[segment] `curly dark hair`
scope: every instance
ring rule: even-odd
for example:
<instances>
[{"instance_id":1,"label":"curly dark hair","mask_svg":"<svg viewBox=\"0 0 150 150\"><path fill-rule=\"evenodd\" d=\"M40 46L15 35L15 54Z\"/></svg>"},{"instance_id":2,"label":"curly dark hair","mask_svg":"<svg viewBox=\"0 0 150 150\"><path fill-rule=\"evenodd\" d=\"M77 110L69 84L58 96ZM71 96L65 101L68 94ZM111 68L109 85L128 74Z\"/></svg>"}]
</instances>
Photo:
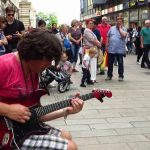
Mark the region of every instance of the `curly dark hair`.
<instances>
[{"instance_id":1,"label":"curly dark hair","mask_svg":"<svg viewBox=\"0 0 150 150\"><path fill-rule=\"evenodd\" d=\"M56 65L60 59L62 51L62 47L60 42L57 37L48 30L36 29L33 30L33 31L27 34L26 35L18 44L17 47L20 58L21 59L26 61L33 60L41 60L46 59L50 61L55 60Z\"/></svg>"}]
</instances>

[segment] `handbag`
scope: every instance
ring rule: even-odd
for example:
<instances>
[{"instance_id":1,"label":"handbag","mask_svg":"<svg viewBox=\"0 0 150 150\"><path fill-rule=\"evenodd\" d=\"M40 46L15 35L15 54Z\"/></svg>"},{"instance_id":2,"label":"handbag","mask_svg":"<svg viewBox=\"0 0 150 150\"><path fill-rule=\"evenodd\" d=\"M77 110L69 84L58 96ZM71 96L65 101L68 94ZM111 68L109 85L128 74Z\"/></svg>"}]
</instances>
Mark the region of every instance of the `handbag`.
<instances>
[{"instance_id":1,"label":"handbag","mask_svg":"<svg viewBox=\"0 0 150 150\"><path fill-rule=\"evenodd\" d=\"M106 66L107 68L108 64L108 53L105 51L103 58L103 61L100 67L101 70L104 70Z\"/></svg>"},{"instance_id":2,"label":"handbag","mask_svg":"<svg viewBox=\"0 0 150 150\"><path fill-rule=\"evenodd\" d=\"M103 53L101 49L99 47L98 52L98 65L101 65L103 61Z\"/></svg>"}]
</instances>

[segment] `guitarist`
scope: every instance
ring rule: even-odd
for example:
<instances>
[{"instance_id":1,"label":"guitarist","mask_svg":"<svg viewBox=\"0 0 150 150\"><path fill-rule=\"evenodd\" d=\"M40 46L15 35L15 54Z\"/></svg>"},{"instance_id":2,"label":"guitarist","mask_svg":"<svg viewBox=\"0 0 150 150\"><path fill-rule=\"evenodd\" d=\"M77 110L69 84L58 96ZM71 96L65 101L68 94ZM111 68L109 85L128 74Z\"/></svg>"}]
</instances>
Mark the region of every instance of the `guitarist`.
<instances>
[{"instance_id":1,"label":"guitarist","mask_svg":"<svg viewBox=\"0 0 150 150\"><path fill-rule=\"evenodd\" d=\"M17 48L18 52L11 53L0 56L0 99L5 98L11 98L12 100L16 98L20 100L20 102L23 101L23 98L27 96L32 92L38 89L38 82L39 77L38 76L45 68L50 67L53 60L55 61L55 65L58 62L61 55L62 49L61 45L58 39L52 34L47 30L35 29L20 41ZM51 127L49 132L44 135L32 135L27 138L19 149L23 150L34 149L40 149L44 150L48 149L53 150L76 150L77 146L72 139L70 133L68 132ZM5 103L0 101L0 116L3 116L21 123L25 123L26 121L30 119L31 113L28 107L23 105L20 103L16 104L12 102L12 104ZM77 113L82 110L83 104L83 99L75 98L71 100L72 106L53 112L41 117L39 120L43 122L52 120L71 114ZM2 132L0 129L0 134Z\"/></svg>"}]
</instances>

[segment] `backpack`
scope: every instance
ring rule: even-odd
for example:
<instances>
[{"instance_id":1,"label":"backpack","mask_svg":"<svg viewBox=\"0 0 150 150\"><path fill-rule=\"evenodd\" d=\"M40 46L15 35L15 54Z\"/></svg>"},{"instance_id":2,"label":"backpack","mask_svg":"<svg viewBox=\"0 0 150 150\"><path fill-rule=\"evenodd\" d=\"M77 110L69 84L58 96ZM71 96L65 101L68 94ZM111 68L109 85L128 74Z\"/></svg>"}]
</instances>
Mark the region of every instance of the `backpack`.
<instances>
[{"instance_id":1,"label":"backpack","mask_svg":"<svg viewBox=\"0 0 150 150\"><path fill-rule=\"evenodd\" d=\"M69 39L65 38L67 37L65 36L60 33L59 33L61 37L62 40L63 38L63 46L67 49L71 49L71 45Z\"/></svg>"},{"instance_id":2,"label":"backpack","mask_svg":"<svg viewBox=\"0 0 150 150\"><path fill-rule=\"evenodd\" d=\"M66 49L70 49L71 47L70 41L66 38L63 40L63 44Z\"/></svg>"}]
</instances>

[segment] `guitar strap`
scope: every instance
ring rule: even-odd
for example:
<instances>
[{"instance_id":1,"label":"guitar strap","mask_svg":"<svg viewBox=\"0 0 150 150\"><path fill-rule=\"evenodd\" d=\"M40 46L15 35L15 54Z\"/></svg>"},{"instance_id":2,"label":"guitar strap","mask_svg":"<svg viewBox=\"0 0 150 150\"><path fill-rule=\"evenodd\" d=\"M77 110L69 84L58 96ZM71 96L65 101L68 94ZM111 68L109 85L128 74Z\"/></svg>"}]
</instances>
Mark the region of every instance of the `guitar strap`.
<instances>
[{"instance_id":1,"label":"guitar strap","mask_svg":"<svg viewBox=\"0 0 150 150\"><path fill-rule=\"evenodd\" d=\"M25 81L26 91L27 96L29 96L28 86L27 81L25 75L25 73L23 65L22 60L20 59L22 71L23 71L24 81ZM35 91L34 86L32 74L30 69L29 67L30 81L31 79L32 88L32 92L34 92Z\"/></svg>"}]
</instances>

